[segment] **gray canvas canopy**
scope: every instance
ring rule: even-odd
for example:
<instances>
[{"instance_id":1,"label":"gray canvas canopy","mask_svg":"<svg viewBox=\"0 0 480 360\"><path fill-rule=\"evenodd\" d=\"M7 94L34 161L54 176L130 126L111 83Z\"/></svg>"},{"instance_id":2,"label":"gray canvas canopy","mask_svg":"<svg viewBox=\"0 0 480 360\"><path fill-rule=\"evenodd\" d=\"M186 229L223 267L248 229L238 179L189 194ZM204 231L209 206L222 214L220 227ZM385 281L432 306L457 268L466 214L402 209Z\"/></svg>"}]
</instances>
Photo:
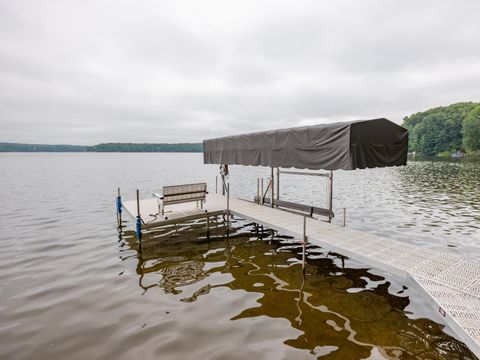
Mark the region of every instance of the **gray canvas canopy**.
<instances>
[{"instance_id":1,"label":"gray canvas canopy","mask_svg":"<svg viewBox=\"0 0 480 360\"><path fill-rule=\"evenodd\" d=\"M406 165L408 144L408 130L386 119L365 120L308 126L268 131L211 139L203 141L204 164L248 165L274 167L292 167L296 168L334 170L341 169L346 170L403 165Z\"/></svg>"}]
</instances>

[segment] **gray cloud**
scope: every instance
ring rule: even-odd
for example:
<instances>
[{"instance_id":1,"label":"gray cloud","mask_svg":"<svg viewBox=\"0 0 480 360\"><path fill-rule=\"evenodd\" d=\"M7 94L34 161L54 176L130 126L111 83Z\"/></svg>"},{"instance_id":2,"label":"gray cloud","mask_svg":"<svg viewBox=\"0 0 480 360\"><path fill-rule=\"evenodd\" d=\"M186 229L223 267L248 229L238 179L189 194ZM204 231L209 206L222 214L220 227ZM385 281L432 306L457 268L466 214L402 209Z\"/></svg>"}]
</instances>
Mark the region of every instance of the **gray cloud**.
<instances>
[{"instance_id":1,"label":"gray cloud","mask_svg":"<svg viewBox=\"0 0 480 360\"><path fill-rule=\"evenodd\" d=\"M155 142L199 141L212 136L313 123L385 116L399 123L405 115L432 107L460 101L480 101L480 29L478 1L401 1L383 0L319 2L315 1L248 1L236 2L214 1L139 2L115 0L60 1L0 1L0 141L90 144L108 141Z\"/></svg>"}]
</instances>

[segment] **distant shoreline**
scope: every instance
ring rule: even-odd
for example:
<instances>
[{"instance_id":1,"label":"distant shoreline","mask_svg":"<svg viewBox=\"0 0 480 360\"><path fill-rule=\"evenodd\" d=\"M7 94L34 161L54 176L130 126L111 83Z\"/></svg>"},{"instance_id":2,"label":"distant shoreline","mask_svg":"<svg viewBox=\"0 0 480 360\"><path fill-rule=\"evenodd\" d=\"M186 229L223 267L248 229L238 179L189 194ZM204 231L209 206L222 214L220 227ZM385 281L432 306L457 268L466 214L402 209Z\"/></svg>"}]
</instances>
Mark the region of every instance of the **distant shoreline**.
<instances>
[{"instance_id":1,"label":"distant shoreline","mask_svg":"<svg viewBox=\"0 0 480 360\"><path fill-rule=\"evenodd\" d=\"M113 153L117 152L122 153L180 153L184 152L193 153L203 152L203 147L201 143L104 143L90 146L78 145L58 145L36 144L10 143L0 143L0 153L10 153L14 152L19 153L43 152L41 153L57 152L80 153L88 152L105 153Z\"/></svg>"}]
</instances>

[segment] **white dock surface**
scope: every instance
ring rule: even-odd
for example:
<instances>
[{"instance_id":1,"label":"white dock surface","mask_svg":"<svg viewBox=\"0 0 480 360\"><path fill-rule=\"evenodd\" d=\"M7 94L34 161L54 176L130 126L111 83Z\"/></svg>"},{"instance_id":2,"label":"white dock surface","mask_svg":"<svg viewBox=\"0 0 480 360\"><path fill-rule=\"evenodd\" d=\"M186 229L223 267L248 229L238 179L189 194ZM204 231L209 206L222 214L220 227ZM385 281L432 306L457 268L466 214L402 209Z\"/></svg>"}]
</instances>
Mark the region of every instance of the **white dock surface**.
<instances>
[{"instance_id":1,"label":"white dock surface","mask_svg":"<svg viewBox=\"0 0 480 360\"><path fill-rule=\"evenodd\" d=\"M201 217L205 217L207 213L211 215L219 214L224 212L225 206L212 201L206 204L203 209L196 207L195 202L168 205L165 209L164 215L159 214L159 210L158 201L155 199L144 199L140 201L140 211L141 217L144 222L146 227L158 226L170 222L180 221L190 219ZM137 213L137 205L136 201L126 201L121 203L123 207L134 219Z\"/></svg>"},{"instance_id":2,"label":"white dock surface","mask_svg":"<svg viewBox=\"0 0 480 360\"><path fill-rule=\"evenodd\" d=\"M334 251L371 266L385 270L405 278L417 289L429 298L433 307L444 317L446 322L458 336L480 358L480 263L451 254L423 248L397 241L379 237L363 232L353 230L310 218L307 218L306 234L309 243ZM303 216L273 208L230 197L229 208L232 214L298 238L303 238ZM226 209L226 197L215 194L207 194L207 203L209 207Z\"/></svg>"}]
</instances>

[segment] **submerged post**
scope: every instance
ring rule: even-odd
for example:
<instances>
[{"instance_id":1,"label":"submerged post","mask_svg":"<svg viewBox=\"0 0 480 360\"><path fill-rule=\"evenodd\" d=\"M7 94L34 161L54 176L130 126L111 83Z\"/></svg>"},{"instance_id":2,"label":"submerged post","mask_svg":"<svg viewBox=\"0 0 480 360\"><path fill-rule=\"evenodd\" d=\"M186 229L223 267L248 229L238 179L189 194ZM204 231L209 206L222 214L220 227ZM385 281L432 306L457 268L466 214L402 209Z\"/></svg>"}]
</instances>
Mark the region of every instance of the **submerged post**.
<instances>
[{"instance_id":1,"label":"submerged post","mask_svg":"<svg viewBox=\"0 0 480 360\"><path fill-rule=\"evenodd\" d=\"M330 170L329 179L329 200L328 204L330 212L329 217L329 222L333 221L332 220L333 201L333 170Z\"/></svg>"},{"instance_id":2,"label":"submerged post","mask_svg":"<svg viewBox=\"0 0 480 360\"><path fill-rule=\"evenodd\" d=\"M139 191L137 188L136 193L137 208L136 225L136 235L137 239L139 242L139 247L141 250L141 240L142 236L141 227L141 223L140 206Z\"/></svg>"},{"instance_id":3,"label":"submerged post","mask_svg":"<svg viewBox=\"0 0 480 360\"><path fill-rule=\"evenodd\" d=\"M121 217L122 211L122 205L121 198L120 187L118 187L117 194L116 203L117 219L118 227L121 228L122 221Z\"/></svg>"}]
</instances>

